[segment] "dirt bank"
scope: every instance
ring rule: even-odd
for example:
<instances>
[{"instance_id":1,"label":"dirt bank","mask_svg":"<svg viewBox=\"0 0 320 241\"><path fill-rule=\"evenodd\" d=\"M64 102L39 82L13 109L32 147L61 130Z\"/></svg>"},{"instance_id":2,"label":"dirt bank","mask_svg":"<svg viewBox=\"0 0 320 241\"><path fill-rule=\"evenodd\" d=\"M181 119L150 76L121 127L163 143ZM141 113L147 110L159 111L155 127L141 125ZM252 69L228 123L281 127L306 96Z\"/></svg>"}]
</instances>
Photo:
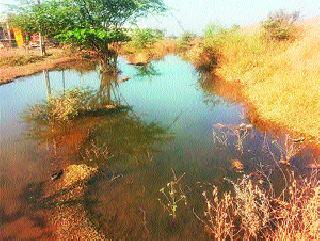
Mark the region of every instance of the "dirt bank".
<instances>
[{"instance_id":1,"label":"dirt bank","mask_svg":"<svg viewBox=\"0 0 320 241\"><path fill-rule=\"evenodd\" d=\"M53 69L58 67L67 68L72 63L78 63L81 59L83 63L83 53L79 52L75 52L71 53L69 50L55 49L49 49L47 52L48 55L44 57L39 56L38 51L30 50L31 51L21 50L1 50L0 55L0 85L12 82L16 78L33 74L39 72L43 70L48 70ZM86 60L86 62L90 61L92 60Z\"/></svg>"}]
</instances>

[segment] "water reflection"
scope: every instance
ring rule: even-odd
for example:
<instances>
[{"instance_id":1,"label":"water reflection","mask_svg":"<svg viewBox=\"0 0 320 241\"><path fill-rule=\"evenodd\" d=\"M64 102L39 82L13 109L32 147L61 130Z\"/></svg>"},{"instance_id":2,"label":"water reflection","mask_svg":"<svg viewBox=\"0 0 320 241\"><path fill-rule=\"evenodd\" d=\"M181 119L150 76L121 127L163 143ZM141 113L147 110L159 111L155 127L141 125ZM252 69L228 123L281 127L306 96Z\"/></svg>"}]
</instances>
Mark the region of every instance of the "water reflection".
<instances>
[{"instance_id":1,"label":"water reflection","mask_svg":"<svg viewBox=\"0 0 320 241\"><path fill-rule=\"evenodd\" d=\"M259 131L254 124L252 128L253 136L242 138L235 134L230 140L233 144L225 146L214 141L213 134L214 126L218 123L231 127L250 123L244 110L244 105L235 102L234 93L226 84L211 80L209 76L204 75L200 76L191 65L174 56L170 56L161 61L156 61L150 66L143 69L128 65L122 60L118 63L121 73L105 74L96 69L76 71L68 70L45 72L0 88L0 92L3 97L3 118L1 115L1 126L4 131L4 139L1 143L1 162L0 189L6 198L0 200L0 211L4 221L6 237L38 239L57 236L62 239L70 236L101 239L104 235L109 238L135 240L147 239L154 240L209 240L193 213L193 207L198 214L203 212L201 195L203 186L213 183L224 188L224 178L233 179L241 175L232 169L232 160L239 159L244 165L244 172L250 172L261 165L268 171L273 168L275 162L269 154L263 154L262 145L266 138L271 145L272 136ZM45 100L58 93L64 93L73 88L89 88L94 90L95 101L104 106L118 103L131 107L115 111L88 113L67 123L57 124L21 122L20 115L27 107ZM163 197L160 191L172 178L172 170L179 176L185 174L180 183L187 200L187 205L178 204L175 222L171 218L158 200ZM55 182L50 179L52 173L58 170L67 170L72 166L97 169L94 175L72 188L61 188L58 184L64 177ZM18 224L25 224L19 233L12 228ZM129 81L119 81L122 75L129 77ZM68 226L64 225L60 220L68 220ZM28 133L28 139L20 133ZM33 234L28 236L28 230L32 230ZM34 219L41 220L38 226ZM77 194L71 198L70 193Z\"/></svg>"},{"instance_id":2,"label":"water reflection","mask_svg":"<svg viewBox=\"0 0 320 241\"><path fill-rule=\"evenodd\" d=\"M145 77L152 78L153 76L160 75L159 71L157 71L155 67L154 67L152 63L147 64L149 65L137 67L136 68L138 72L137 75L139 77Z\"/></svg>"},{"instance_id":3,"label":"water reflection","mask_svg":"<svg viewBox=\"0 0 320 241\"><path fill-rule=\"evenodd\" d=\"M199 82L200 87L203 92L203 101L204 103L212 108L214 108L214 106L218 105L221 103L221 99L218 97L214 91L215 85L215 79L214 75L210 72L203 72L205 73L200 73L200 77Z\"/></svg>"}]
</instances>

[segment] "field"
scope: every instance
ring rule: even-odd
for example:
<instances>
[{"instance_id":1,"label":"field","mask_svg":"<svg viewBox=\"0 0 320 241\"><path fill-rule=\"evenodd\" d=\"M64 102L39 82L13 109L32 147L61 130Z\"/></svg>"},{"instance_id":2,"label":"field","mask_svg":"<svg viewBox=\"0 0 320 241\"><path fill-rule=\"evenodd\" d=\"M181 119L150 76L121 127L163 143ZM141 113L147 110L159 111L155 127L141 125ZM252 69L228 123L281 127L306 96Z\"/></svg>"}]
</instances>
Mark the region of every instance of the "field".
<instances>
[{"instance_id":1,"label":"field","mask_svg":"<svg viewBox=\"0 0 320 241\"><path fill-rule=\"evenodd\" d=\"M212 65L212 55L216 59L214 72L219 78L231 83L236 83L242 85L246 101L255 109L255 113L264 121L280 126L298 135L306 136L310 141L320 144L320 138L320 43L319 39L320 29L320 18L310 21L300 22L297 27L297 33L300 35L294 41L285 41L279 42L262 40L258 27L247 28L224 33L219 36L204 38L200 44L196 45L187 53L187 57L198 67Z\"/></svg>"}]
</instances>

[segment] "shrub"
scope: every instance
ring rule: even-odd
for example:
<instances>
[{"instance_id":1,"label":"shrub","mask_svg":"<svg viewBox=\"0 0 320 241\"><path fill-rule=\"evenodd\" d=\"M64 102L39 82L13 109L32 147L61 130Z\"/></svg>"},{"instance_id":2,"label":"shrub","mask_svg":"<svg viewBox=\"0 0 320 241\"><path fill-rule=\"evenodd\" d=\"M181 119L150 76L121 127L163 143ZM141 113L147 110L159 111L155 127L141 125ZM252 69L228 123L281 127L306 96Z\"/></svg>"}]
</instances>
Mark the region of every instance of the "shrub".
<instances>
[{"instance_id":1,"label":"shrub","mask_svg":"<svg viewBox=\"0 0 320 241\"><path fill-rule=\"evenodd\" d=\"M184 32L178 40L177 42L177 46L179 51L184 51L188 49L192 43L192 42L196 37L196 35L192 33L188 32Z\"/></svg>"},{"instance_id":2,"label":"shrub","mask_svg":"<svg viewBox=\"0 0 320 241\"><path fill-rule=\"evenodd\" d=\"M82 90L77 88L75 89L66 91L65 93L57 96L51 96L48 100L41 104L37 104L30 108L26 116L27 119L44 121L55 122L60 122L72 120L81 114L90 111L94 111L103 108L103 103L100 103L99 96L94 91L88 90Z\"/></svg>"},{"instance_id":3,"label":"shrub","mask_svg":"<svg viewBox=\"0 0 320 241\"><path fill-rule=\"evenodd\" d=\"M144 49L149 47L156 42L164 38L164 33L160 30L156 29L152 29L148 28L140 29L139 28L134 30L133 31L131 35L131 43L135 49L139 50Z\"/></svg>"},{"instance_id":4,"label":"shrub","mask_svg":"<svg viewBox=\"0 0 320 241\"><path fill-rule=\"evenodd\" d=\"M290 40L294 39L297 31L295 25L295 23L299 17L299 12L287 13L282 10L280 10L270 14L267 20L262 23L263 34L266 39L269 40L278 40L276 41Z\"/></svg>"},{"instance_id":5,"label":"shrub","mask_svg":"<svg viewBox=\"0 0 320 241\"><path fill-rule=\"evenodd\" d=\"M258 183L255 183L250 176L245 175L240 179L235 182L230 181L232 188L233 196L229 193L224 193L219 199L218 194L218 189L214 186L210 196L209 192L203 193L206 208L203 217L198 216L195 212L196 217L198 218L215 240L254 240L258 237L264 240L315 240L318 235L318 217L319 213L318 208L319 190L319 182L316 178L317 172L309 178L305 179L292 177L293 181L285 188L280 196L276 196L272 185L267 177L260 179Z\"/></svg>"},{"instance_id":6,"label":"shrub","mask_svg":"<svg viewBox=\"0 0 320 241\"><path fill-rule=\"evenodd\" d=\"M204 29L204 38L206 39L211 38L216 36L221 35L227 32L227 29L222 27L221 25L215 24L214 23L209 25Z\"/></svg>"},{"instance_id":7,"label":"shrub","mask_svg":"<svg viewBox=\"0 0 320 241\"><path fill-rule=\"evenodd\" d=\"M225 54L228 50L235 47L240 40L241 42L241 37L239 33L239 26L234 26L230 28L224 28L218 25L212 24L205 29L204 34L204 39L201 43L197 43L187 54L187 58L191 59L197 69L201 71L210 71L214 69Z\"/></svg>"}]
</instances>

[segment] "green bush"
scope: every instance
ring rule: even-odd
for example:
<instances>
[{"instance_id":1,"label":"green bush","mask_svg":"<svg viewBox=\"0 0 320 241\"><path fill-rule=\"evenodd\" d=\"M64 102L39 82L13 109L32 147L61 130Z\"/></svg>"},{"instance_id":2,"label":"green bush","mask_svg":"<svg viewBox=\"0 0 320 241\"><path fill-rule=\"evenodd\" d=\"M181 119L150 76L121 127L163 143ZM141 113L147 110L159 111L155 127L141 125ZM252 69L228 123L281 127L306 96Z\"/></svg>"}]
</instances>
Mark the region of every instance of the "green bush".
<instances>
[{"instance_id":1,"label":"green bush","mask_svg":"<svg viewBox=\"0 0 320 241\"><path fill-rule=\"evenodd\" d=\"M183 51L187 50L191 43L196 37L196 35L192 33L188 32L184 32L181 36L177 41L177 46L179 51Z\"/></svg>"},{"instance_id":2,"label":"green bush","mask_svg":"<svg viewBox=\"0 0 320 241\"><path fill-rule=\"evenodd\" d=\"M164 34L163 31L156 29L151 29L149 28L139 29L140 28L133 30L131 36L131 43L133 46L135 48L139 50L144 49L151 46L153 44L159 40L163 39L164 38Z\"/></svg>"},{"instance_id":3,"label":"green bush","mask_svg":"<svg viewBox=\"0 0 320 241\"><path fill-rule=\"evenodd\" d=\"M285 40L292 40L295 38L297 29L296 28L295 23L299 17L299 12L287 13L282 10L281 10L270 14L267 20L262 23L263 35L265 39L270 40L282 41Z\"/></svg>"},{"instance_id":4,"label":"green bush","mask_svg":"<svg viewBox=\"0 0 320 241\"><path fill-rule=\"evenodd\" d=\"M227 29L222 27L221 25L215 24L214 23L209 25L204 29L204 37L205 39L214 37L218 35L220 35L226 32L227 30Z\"/></svg>"}]
</instances>

